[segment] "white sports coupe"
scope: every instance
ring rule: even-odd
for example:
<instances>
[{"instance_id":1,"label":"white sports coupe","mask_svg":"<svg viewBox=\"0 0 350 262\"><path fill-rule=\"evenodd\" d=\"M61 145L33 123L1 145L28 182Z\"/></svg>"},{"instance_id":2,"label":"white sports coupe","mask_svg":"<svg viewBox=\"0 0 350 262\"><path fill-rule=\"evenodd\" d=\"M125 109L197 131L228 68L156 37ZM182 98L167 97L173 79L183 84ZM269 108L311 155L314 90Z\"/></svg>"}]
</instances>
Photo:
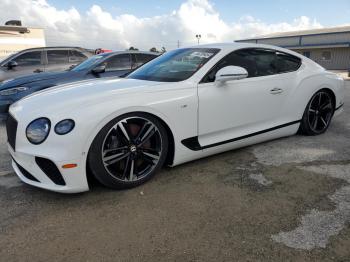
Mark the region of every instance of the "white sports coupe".
<instances>
[{"instance_id":1,"label":"white sports coupe","mask_svg":"<svg viewBox=\"0 0 350 262\"><path fill-rule=\"evenodd\" d=\"M13 168L22 181L31 185L59 192L72 193L89 190L88 174L93 176L104 185L113 188L130 188L146 182L164 165L172 166L225 151L269 140L301 133L307 135L317 135L326 131L333 116L341 112L344 98L344 83L342 79L304 56L286 49L265 45L230 43L197 46L170 51L146 64L122 79L95 80L60 86L34 94L12 105L7 123L8 147L13 159Z\"/></svg>"}]
</instances>

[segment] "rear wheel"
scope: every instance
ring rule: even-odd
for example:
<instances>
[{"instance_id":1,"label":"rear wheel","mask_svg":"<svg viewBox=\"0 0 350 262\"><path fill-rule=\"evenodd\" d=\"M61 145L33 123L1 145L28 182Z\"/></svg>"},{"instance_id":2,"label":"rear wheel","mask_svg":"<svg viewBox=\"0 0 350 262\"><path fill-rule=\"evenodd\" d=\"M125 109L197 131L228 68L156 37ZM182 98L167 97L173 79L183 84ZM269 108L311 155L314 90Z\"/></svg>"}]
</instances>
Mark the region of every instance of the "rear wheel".
<instances>
[{"instance_id":1,"label":"rear wheel","mask_svg":"<svg viewBox=\"0 0 350 262\"><path fill-rule=\"evenodd\" d=\"M300 128L302 133L306 135L318 135L323 133L327 130L329 126L334 113L334 102L332 96L328 91L321 90L314 94L309 102L306 108L302 119Z\"/></svg>"},{"instance_id":2,"label":"rear wheel","mask_svg":"<svg viewBox=\"0 0 350 262\"><path fill-rule=\"evenodd\" d=\"M166 158L168 147L168 140L166 130L156 118L147 114L141 113L130 113L117 118L108 123L98 134L94 140L89 152L88 161L90 167L96 179L106 186L119 189L135 187L149 180L164 163Z\"/></svg>"}]
</instances>

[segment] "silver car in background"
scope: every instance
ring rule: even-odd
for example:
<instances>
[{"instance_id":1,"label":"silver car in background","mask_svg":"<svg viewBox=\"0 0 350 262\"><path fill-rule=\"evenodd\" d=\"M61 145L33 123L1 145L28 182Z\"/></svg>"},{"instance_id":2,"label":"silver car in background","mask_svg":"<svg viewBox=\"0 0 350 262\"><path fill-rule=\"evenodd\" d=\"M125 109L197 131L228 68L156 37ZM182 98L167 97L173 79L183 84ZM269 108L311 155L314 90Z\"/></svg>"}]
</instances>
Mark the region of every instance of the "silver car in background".
<instances>
[{"instance_id":1,"label":"silver car in background","mask_svg":"<svg viewBox=\"0 0 350 262\"><path fill-rule=\"evenodd\" d=\"M68 69L72 66L78 64L93 55L93 53L85 49L77 47L44 47L42 48L37 48L27 49L11 55L0 62L0 81L1 81L35 73L58 71L63 71Z\"/></svg>"}]
</instances>

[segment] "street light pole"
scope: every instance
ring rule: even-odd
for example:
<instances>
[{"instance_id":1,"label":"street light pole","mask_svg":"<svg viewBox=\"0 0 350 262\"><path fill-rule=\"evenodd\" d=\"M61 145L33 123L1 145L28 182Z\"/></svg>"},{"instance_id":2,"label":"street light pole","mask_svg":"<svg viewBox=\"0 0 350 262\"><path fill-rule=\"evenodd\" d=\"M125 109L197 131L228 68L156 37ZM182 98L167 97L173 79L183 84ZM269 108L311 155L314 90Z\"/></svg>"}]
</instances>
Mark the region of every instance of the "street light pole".
<instances>
[{"instance_id":1,"label":"street light pole","mask_svg":"<svg viewBox=\"0 0 350 262\"><path fill-rule=\"evenodd\" d=\"M199 42L201 38L201 36L202 35L198 34L196 36L198 43L199 46Z\"/></svg>"}]
</instances>

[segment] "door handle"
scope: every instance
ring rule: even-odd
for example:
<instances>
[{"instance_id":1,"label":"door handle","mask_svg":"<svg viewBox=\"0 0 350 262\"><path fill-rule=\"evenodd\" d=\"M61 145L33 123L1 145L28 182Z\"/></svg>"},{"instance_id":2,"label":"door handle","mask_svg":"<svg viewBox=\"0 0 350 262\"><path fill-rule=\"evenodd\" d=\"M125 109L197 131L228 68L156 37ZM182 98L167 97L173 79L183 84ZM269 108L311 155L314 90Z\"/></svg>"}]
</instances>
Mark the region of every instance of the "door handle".
<instances>
[{"instance_id":1,"label":"door handle","mask_svg":"<svg viewBox=\"0 0 350 262\"><path fill-rule=\"evenodd\" d=\"M32 72L36 73L40 73L44 71L40 69L39 69L37 69Z\"/></svg>"},{"instance_id":2,"label":"door handle","mask_svg":"<svg viewBox=\"0 0 350 262\"><path fill-rule=\"evenodd\" d=\"M283 89L275 87L276 88L271 89L270 92L272 94L279 94L283 92Z\"/></svg>"}]
</instances>

